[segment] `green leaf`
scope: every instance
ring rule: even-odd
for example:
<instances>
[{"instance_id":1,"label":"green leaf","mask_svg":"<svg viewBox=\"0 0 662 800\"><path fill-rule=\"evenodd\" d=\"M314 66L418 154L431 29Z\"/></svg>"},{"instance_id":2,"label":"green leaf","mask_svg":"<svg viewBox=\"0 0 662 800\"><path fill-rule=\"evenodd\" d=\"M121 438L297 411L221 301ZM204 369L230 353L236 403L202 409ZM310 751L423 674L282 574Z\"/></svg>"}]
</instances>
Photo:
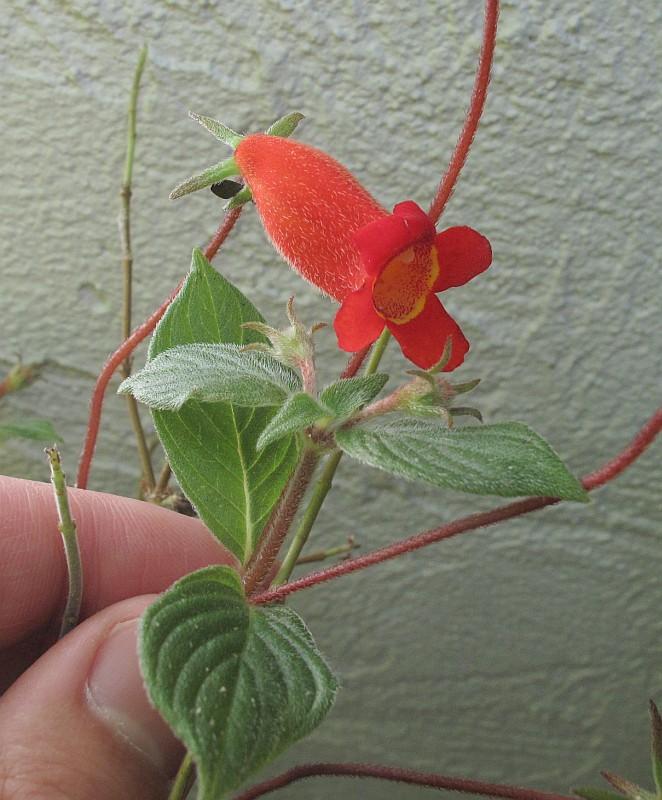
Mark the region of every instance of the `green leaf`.
<instances>
[{"instance_id":1,"label":"green leaf","mask_svg":"<svg viewBox=\"0 0 662 800\"><path fill-rule=\"evenodd\" d=\"M339 418L347 418L362 407L372 401L381 391L389 379L388 375L380 373L370 375L338 380L325 388L320 395L320 401L334 412L335 416Z\"/></svg>"},{"instance_id":2,"label":"green leaf","mask_svg":"<svg viewBox=\"0 0 662 800\"><path fill-rule=\"evenodd\" d=\"M511 497L520 496L550 496L569 500L584 501L588 498L584 489L546 442L526 425L514 422L477 427L462 427L450 430L436 421L399 419L387 422L382 420L337 431L336 440L341 449L351 456L370 465L404 477L475 494Z\"/></svg>"},{"instance_id":3,"label":"green leaf","mask_svg":"<svg viewBox=\"0 0 662 800\"><path fill-rule=\"evenodd\" d=\"M301 392L291 396L273 417L260 436L257 443L257 449L261 450L266 446L284 437L300 431L313 424L318 420L332 416L331 412L323 407L309 394Z\"/></svg>"},{"instance_id":4,"label":"green leaf","mask_svg":"<svg viewBox=\"0 0 662 800\"><path fill-rule=\"evenodd\" d=\"M662 717L655 703L650 699L649 704L651 723L651 753L653 774L658 794L662 799Z\"/></svg>"},{"instance_id":5,"label":"green leaf","mask_svg":"<svg viewBox=\"0 0 662 800\"><path fill-rule=\"evenodd\" d=\"M62 440L49 421L36 419L16 423L0 424L0 442L13 438L22 438L42 442L51 443Z\"/></svg>"},{"instance_id":6,"label":"green leaf","mask_svg":"<svg viewBox=\"0 0 662 800\"><path fill-rule=\"evenodd\" d=\"M580 787L582 788L573 789L573 794L586 800L623 800L623 795L605 789L589 787Z\"/></svg>"},{"instance_id":7,"label":"green leaf","mask_svg":"<svg viewBox=\"0 0 662 800\"><path fill-rule=\"evenodd\" d=\"M301 388L301 380L295 372L266 353L246 350L235 344L210 344L196 343L172 348L155 357L141 370L125 380L118 389L118 393L132 393L136 399L152 408L177 411L186 401L193 399L202 402L230 402L238 406L257 407L280 406L287 397Z\"/></svg>"},{"instance_id":8,"label":"green leaf","mask_svg":"<svg viewBox=\"0 0 662 800\"><path fill-rule=\"evenodd\" d=\"M141 663L151 700L189 750L196 763L199 782L199 800L218 800L244 782L247 778L317 726L331 707L337 690L337 682L300 617L285 606L259 607L247 604L239 576L227 566L214 566L192 573L176 583L147 610L142 622L140 636Z\"/></svg>"},{"instance_id":9,"label":"green leaf","mask_svg":"<svg viewBox=\"0 0 662 800\"><path fill-rule=\"evenodd\" d=\"M210 530L244 563L250 558L271 510L290 475L297 457L297 444L293 437L284 439L256 453L256 440L275 413L270 408L248 409L221 403L202 403L190 401L177 411L152 411L155 426L174 472L184 492ZM244 322L263 321L259 313L241 293L215 271L198 250L193 253L192 269L182 289L164 316L153 336L149 353L150 359L175 346L199 342L244 344L267 341L259 334L241 327Z\"/></svg>"}]
</instances>

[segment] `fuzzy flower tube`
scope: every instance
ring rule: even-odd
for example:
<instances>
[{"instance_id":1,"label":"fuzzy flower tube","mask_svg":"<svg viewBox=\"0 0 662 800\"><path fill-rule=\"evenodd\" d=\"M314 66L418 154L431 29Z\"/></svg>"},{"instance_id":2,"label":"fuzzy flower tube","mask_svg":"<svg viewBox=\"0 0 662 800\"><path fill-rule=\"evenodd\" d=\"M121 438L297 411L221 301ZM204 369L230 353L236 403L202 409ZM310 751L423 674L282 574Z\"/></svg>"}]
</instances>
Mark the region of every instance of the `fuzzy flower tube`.
<instances>
[{"instance_id":1,"label":"fuzzy flower tube","mask_svg":"<svg viewBox=\"0 0 662 800\"><path fill-rule=\"evenodd\" d=\"M173 198L239 174L245 183L240 203L252 198L271 242L291 267L323 292L341 303L334 325L340 348L353 353L374 342L386 327L398 341L405 356L419 367L429 368L439 361L449 338L453 348L444 370L450 372L462 364L470 344L435 294L465 283L489 267L492 257L489 241L470 227L452 227L438 234L430 217L413 201L400 202L390 215L344 166L322 151L273 132L282 129L280 120L267 132L243 136L210 118L195 116L208 130L234 148L234 156L185 182L173 192ZM285 127L288 137L295 126ZM301 119L298 114L283 119Z\"/></svg>"},{"instance_id":2,"label":"fuzzy flower tube","mask_svg":"<svg viewBox=\"0 0 662 800\"><path fill-rule=\"evenodd\" d=\"M234 159L251 193L266 232L275 247L287 262L308 281L336 300L341 301L363 282L363 267L360 254L353 240L354 234L365 226L388 218L388 214L346 168L322 151L291 140L263 134L245 136L236 148Z\"/></svg>"}]
</instances>

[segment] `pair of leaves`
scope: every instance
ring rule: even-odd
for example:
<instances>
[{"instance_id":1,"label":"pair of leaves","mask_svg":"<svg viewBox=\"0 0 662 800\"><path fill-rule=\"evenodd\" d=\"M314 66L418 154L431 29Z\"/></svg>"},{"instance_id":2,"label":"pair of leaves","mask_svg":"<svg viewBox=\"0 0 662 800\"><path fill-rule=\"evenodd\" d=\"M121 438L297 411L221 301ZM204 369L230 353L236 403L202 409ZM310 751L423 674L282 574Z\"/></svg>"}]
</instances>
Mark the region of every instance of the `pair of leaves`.
<instances>
[{"instance_id":1,"label":"pair of leaves","mask_svg":"<svg viewBox=\"0 0 662 800\"><path fill-rule=\"evenodd\" d=\"M265 341L259 333L241 327L246 322L264 321L258 311L240 292L213 269L200 251L193 252L191 271L184 285L159 324L151 341L146 381L150 380L151 363L169 365L172 377L171 385L165 388L164 408L152 411L155 426L177 480L201 518L219 540L244 564L250 558L268 517L296 463L298 448L295 437L287 437L258 452L256 448L257 439L274 414L273 407L245 407L227 402L231 387L220 372L213 403L190 399L180 405L179 369L186 369L186 359L198 358L186 374L194 377L210 359L226 358L226 362L236 357L240 346ZM298 377L278 364L278 373L274 379L282 392L295 388ZM247 389L257 398L265 388L259 381ZM260 353L252 353L254 366L261 365Z\"/></svg>"},{"instance_id":2,"label":"pair of leaves","mask_svg":"<svg viewBox=\"0 0 662 800\"><path fill-rule=\"evenodd\" d=\"M388 374L374 374L339 380L325 388L317 399L306 393L301 392L291 395L281 407L263 431L258 441L258 450L285 436L300 431L316 423L342 423L378 395L388 380Z\"/></svg>"},{"instance_id":3,"label":"pair of leaves","mask_svg":"<svg viewBox=\"0 0 662 800\"><path fill-rule=\"evenodd\" d=\"M337 681L324 661L303 621L294 611L282 606L260 608L247 604L239 576L227 566L205 568L178 581L148 609L142 621L140 637L141 665L151 699L193 756L198 770L200 800L217 800L240 785L249 776L318 725L332 705L337 689Z\"/></svg>"},{"instance_id":4,"label":"pair of leaves","mask_svg":"<svg viewBox=\"0 0 662 800\"><path fill-rule=\"evenodd\" d=\"M155 357L140 371L124 381L119 388L119 393L131 393L141 402L156 410L180 410L190 399L206 403L228 402L245 408L280 407L258 438L257 449L261 450L271 443L302 430L320 420L342 422L377 396L387 381L388 375L377 374L340 380L325 388L318 399L302 391L301 377L268 353L246 349L234 344L208 344L199 343L179 346L166 350Z\"/></svg>"}]
</instances>

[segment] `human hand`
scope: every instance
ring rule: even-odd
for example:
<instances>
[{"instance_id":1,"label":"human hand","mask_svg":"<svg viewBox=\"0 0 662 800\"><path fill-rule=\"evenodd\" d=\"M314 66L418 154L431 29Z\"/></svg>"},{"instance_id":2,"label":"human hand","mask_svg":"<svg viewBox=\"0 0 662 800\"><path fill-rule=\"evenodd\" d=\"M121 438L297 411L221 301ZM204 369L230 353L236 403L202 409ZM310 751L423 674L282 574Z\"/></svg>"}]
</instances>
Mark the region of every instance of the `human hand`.
<instances>
[{"instance_id":1,"label":"human hand","mask_svg":"<svg viewBox=\"0 0 662 800\"><path fill-rule=\"evenodd\" d=\"M66 588L66 568L50 485L0 476L0 691L7 689L0 697L0 799L43 798L114 800L118 798L164 799L183 750L146 697L138 666L136 640L138 619L157 593L185 574L212 563L233 563L233 557L220 547L199 520L180 515L144 502L90 491L70 490L71 511L77 523L84 575L83 622L62 640L54 643Z\"/></svg>"}]
</instances>

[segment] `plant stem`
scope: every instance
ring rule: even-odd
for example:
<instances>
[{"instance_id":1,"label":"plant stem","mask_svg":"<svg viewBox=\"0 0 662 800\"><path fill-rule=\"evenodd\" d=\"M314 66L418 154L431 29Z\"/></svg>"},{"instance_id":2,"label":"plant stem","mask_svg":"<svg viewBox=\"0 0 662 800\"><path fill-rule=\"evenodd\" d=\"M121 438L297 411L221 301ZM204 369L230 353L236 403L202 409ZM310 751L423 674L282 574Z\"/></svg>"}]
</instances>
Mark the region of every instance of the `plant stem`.
<instances>
[{"instance_id":1,"label":"plant stem","mask_svg":"<svg viewBox=\"0 0 662 800\"><path fill-rule=\"evenodd\" d=\"M522 787L488 783L475 780L415 771L407 769L382 765L344 763L318 763L301 765L252 787L238 795L234 800L253 800L303 779L318 776L328 776L362 778L373 778L435 789L517 800L573 800L569 797Z\"/></svg>"},{"instance_id":2,"label":"plant stem","mask_svg":"<svg viewBox=\"0 0 662 800\"><path fill-rule=\"evenodd\" d=\"M127 144L123 180L121 190L120 238L122 254L123 292L122 337L125 341L131 334L133 257L131 243L131 205L133 168L135 152L137 103L141 79L147 55L147 48L143 47L140 52L133 80L128 109L127 136ZM132 395L126 395L127 407L136 440L142 471L142 481L141 494L149 493L154 489L155 478L149 449L140 417L137 402ZM131 372L131 358L127 356L121 366L122 378L128 378Z\"/></svg>"},{"instance_id":3,"label":"plant stem","mask_svg":"<svg viewBox=\"0 0 662 800\"><path fill-rule=\"evenodd\" d=\"M268 521L258 547L246 568L243 580L246 593L248 597L261 586L273 566L312 478L320 457L317 449L306 442L295 470L282 493Z\"/></svg>"},{"instance_id":4,"label":"plant stem","mask_svg":"<svg viewBox=\"0 0 662 800\"><path fill-rule=\"evenodd\" d=\"M336 556L348 554L353 550L360 546L354 541L353 537L349 537L347 543L323 550L315 551L299 558L296 563L296 567L303 564L327 560Z\"/></svg>"},{"instance_id":5,"label":"plant stem","mask_svg":"<svg viewBox=\"0 0 662 800\"><path fill-rule=\"evenodd\" d=\"M364 372L365 375L370 375L375 373L378 367L386 347L391 338L391 332L385 327L375 344L373 348L367 365Z\"/></svg>"},{"instance_id":6,"label":"plant stem","mask_svg":"<svg viewBox=\"0 0 662 800\"><path fill-rule=\"evenodd\" d=\"M194 775L195 765L189 752L187 752L182 761L174 781L169 795L167 800L184 800L192 786Z\"/></svg>"},{"instance_id":7,"label":"plant stem","mask_svg":"<svg viewBox=\"0 0 662 800\"><path fill-rule=\"evenodd\" d=\"M281 567L273 583L278 586L287 582L300 556L323 504L332 487L333 479L342 457L342 451L339 450L331 454L316 485L311 498L307 507ZM384 329L374 346L364 373L367 375L374 374L380 362L391 335L387 328Z\"/></svg>"},{"instance_id":8,"label":"plant stem","mask_svg":"<svg viewBox=\"0 0 662 800\"><path fill-rule=\"evenodd\" d=\"M287 582L300 556L302 550L306 543L323 503L331 488L334 476L343 453L339 450L331 454L313 491L312 495L290 546L274 581L274 585L278 586Z\"/></svg>"},{"instance_id":9,"label":"plant stem","mask_svg":"<svg viewBox=\"0 0 662 800\"><path fill-rule=\"evenodd\" d=\"M98 436L105 393L112 376L125 358L130 355L141 342L151 334L184 283L183 278L170 296L146 321L136 328L108 359L104 365L96 381L91 399L88 423L77 475L77 488L87 488L89 474ZM205 251L205 257L211 261L233 228L242 211L242 206L226 214Z\"/></svg>"},{"instance_id":10,"label":"plant stem","mask_svg":"<svg viewBox=\"0 0 662 800\"><path fill-rule=\"evenodd\" d=\"M441 180L428 213L427 214L435 225L452 193L469 152L484 108L489 82L495 46L499 7L499 0L486 0L482 45L470 104L464 124L446 172Z\"/></svg>"},{"instance_id":11,"label":"plant stem","mask_svg":"<svg viewBox=\"0 0 662 800\"><path fill-rule=\"evenodd\" d=\"M420 533L349 561L313 573L290 583L253 597L253 602L257 604L279 602L292 593L383 562L429 545L461 534L490 526L502 521L520 516L560 502L559 498L547 497L532 497L492 509L488 511L467 516L425 532ZM613 480L633 463L662 431L662 408L660 408L639 431L630 444L614 458L598 469L582 478L582 484L587 491L591 491Z\"/></svg>"},{"instance_id":12,"label":"plant stem","mask_svg":"<svg viewBox=\"0 0 662 800\"><path fill-rule=\"evenodd\" d=\"M45 450L49 460L51 478L58 515L58 529L62 537L67 567L68 585L67 598L59 634L60 639L76 626L79 618L82 600L83 586L83 576L75 523L70 514L65 476L62 469L60 454L58 448L54 446Z\"/></svg>"},{"instance_id":13,"label":"plant stem","mask_svg":"<svg viewBox=\"0 0 662 800\"><path fill-rule=\"evenodd\" d=\"M146 45L141 48L134 74L128 109L128 128L127 149L125 161L124 176L123 184L130 187L132 182L132 178L136 137L136 117L137 101L148 50Z\"/></svg>"},{"instance_id":14,"label":"plant stem","mask_svg":"<svg viewBox=\"0 0 662 800\"><path fill-rule=\"evenodd\" d=\"M358 372L371 349L372 345L368 345L368 346L352 354L345 368L340 376L341 379L354 377Z\"/></svg>"},{"instance_id":15,"label":"plant stem","mask_svg":"<svg viewBox=\"0 0 662 800\"><path fill-rule=\"evenodd\" d=\"M160 503L161 501L168 492L168 487L172 472L169 462L166 460L161 470L152 495L154 502Z\"/></svg>"}]
</instances>

